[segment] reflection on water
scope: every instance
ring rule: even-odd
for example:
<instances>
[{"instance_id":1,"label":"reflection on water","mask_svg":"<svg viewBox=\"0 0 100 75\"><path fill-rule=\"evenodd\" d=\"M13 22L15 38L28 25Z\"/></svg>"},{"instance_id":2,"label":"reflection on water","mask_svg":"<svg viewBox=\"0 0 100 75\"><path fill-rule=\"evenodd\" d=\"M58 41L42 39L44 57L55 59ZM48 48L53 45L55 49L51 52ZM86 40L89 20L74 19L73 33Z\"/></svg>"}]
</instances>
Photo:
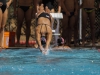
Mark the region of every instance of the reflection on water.
<instances>
[{"instance_id":1,"label":"reflection on water","mask_svg":"<svg viewBox=\"0 0 100 75\"><path fill-rule=\"evenodd\" d=\"M45 55L41 54L41 53L38 49L34 49L30 48L31 49L13 49L5 50L1 51L0 56L0 75L100 75L100 59L99 61L100 57L100 53L95 49L91 49L93 50L87 48L83 49L74 49L71 51L50 51L49 55Z\"/></svg>"}]
</instances>

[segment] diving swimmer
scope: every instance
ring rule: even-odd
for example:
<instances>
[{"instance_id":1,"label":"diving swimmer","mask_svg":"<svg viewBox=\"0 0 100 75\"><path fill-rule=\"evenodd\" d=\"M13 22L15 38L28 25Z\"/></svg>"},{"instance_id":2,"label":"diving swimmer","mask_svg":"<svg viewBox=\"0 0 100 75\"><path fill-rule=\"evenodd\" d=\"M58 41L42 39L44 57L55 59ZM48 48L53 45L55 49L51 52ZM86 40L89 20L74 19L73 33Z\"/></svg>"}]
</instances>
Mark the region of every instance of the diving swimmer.
<instances>
[{"instance_id":1,"label":"diving swimmer","mask_svg":"<svg viewBox=\"0 0 100 75\"><path fill-rule=\"evenodd\" d=\"M41 52L44 54L46 54L48 51L52 37L52 31L51 26L52 22L52 18L50 14L44 11L44 5L43 4L39 4L39 6L36 20L37 27L36 28L36 37L37 43L39 47ZM43 38L45 39L45 47L43 47L43 42L41 42L42 37Z\"/></svg>"}]
</instances>

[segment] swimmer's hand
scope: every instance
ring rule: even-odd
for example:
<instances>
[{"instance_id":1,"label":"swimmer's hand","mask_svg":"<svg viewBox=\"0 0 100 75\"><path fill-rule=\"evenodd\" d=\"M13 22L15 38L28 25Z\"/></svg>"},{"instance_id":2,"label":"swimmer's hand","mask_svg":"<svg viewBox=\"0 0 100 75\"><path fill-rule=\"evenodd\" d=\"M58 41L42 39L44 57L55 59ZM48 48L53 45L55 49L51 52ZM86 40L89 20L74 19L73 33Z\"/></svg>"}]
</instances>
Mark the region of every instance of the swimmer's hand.
<instances>
[{"instance_id":1,"label":"swimmer's hand","mask_svg":"<svg viewBox=\"0 0 100 75\"><path fill-rule=\"evenodd\" d=\"M47 55L48 55L48 50L44 50L43 49L42 54Z\"/></svg>"},{"instance_id":2,"label":"swimmer's hand","mask_svg":"<svg viewBox=\"0 0 100 75\"><path fill-rule=\"evenodd\" d=\"M45 51L43 50L45 49L41 46L42 47L39 47L41 52Z\"/></svg>"}]
</instances>

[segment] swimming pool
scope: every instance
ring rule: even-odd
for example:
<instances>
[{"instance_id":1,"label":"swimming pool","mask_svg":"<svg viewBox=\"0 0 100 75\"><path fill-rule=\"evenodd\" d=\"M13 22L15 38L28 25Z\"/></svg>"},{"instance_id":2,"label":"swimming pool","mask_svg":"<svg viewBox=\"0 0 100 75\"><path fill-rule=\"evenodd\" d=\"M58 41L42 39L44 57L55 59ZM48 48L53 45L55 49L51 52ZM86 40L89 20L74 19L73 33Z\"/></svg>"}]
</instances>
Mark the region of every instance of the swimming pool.
<instances>
[{"instance_id":1,"label":"swimming pool","mask_svg":"<svg viewBox=\"0 0 100 75\"><path fill-rule=\"evenodd\" d=\"M38 49L28 48L26 49L10 49L4 50L0 52L0 75L100 75L100 54L97 49L93 48L80 48L76 49L78 48L71 50L73 51L50 51L49 55L42 55L40 51Z\"/></svg>"}]
</instances>

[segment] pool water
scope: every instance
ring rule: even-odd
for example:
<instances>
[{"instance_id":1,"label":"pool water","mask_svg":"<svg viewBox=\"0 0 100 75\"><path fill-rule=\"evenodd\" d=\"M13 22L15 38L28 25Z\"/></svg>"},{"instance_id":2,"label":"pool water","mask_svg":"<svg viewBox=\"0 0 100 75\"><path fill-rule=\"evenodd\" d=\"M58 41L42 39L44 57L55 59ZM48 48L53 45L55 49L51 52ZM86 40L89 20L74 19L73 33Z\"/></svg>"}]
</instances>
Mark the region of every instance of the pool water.
<instances>
[{"instance_id":1,"label":"pool water","mask_svg":"<svg viewBox=\"0 0 100 75\"><path fill-rule=\"evenodd\" d=\"M70 51L50 51L48 55L45 55L41 54L41 52L37 49L32 48L29 48L25 49L10 49L4 50L0 52L0 75L100 75L100 52L95 48L79 48L73 49Z\"/></svg>"}]
</instances>

